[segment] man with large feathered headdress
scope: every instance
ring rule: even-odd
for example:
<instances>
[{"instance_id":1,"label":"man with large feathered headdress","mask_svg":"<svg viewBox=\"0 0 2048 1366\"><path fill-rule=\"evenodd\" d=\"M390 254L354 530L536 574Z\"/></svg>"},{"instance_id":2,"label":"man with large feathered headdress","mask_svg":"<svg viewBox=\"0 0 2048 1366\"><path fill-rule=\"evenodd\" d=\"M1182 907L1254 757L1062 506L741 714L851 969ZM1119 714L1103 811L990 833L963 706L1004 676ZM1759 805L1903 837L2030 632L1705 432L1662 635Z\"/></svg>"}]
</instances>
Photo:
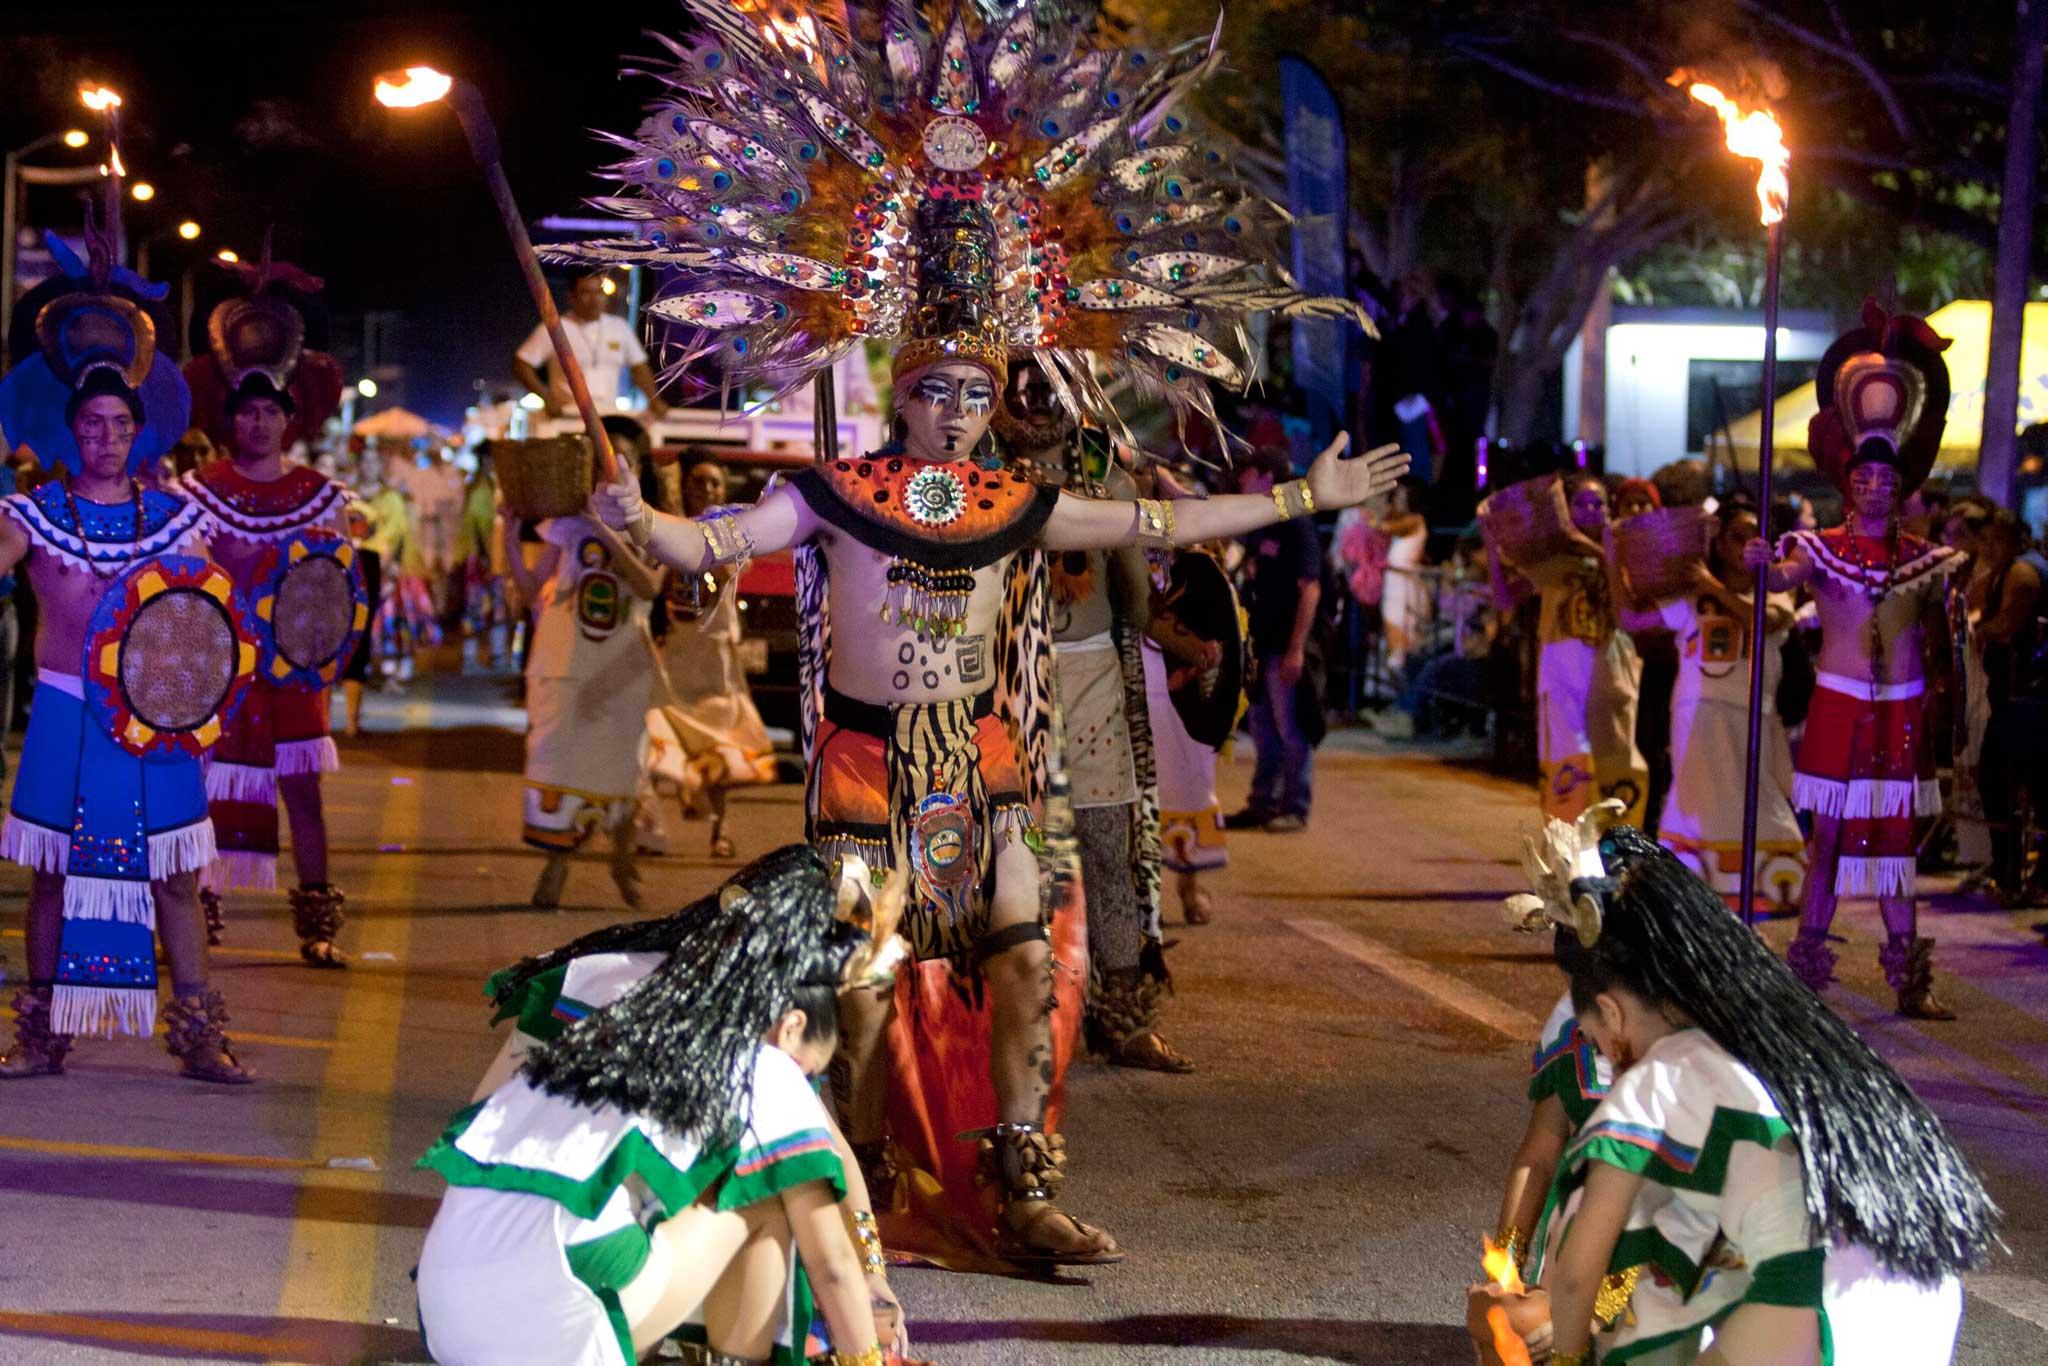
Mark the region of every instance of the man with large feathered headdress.
<instances>
[{"instance_id":1,"label":"man with large feathered headdress","mask_svg":"<svg viewBox=\"0 0 2048 1366\"><path fill-rule=\"evenodd\" d=\"M950 1263L1074 1264L1120 1259L1112 1238L1061 1213L1053 1199L1065 1158L1052 1121L1059 1071L1072 1044L1077 993L1056 981L1036 848L1050 690L1043 566L1034 553L1228 538L1282 519L1352 505L1391 485L1408 463L1393 447L1348 461L1340 438L1302 479L1261 495L1189 501L1083 499L1004 472L987 431L1015 347L1031 352L1069 411L1123 430L1103 386L1113 371L1180 410L1213 416L1208 382L1246 383L1242 318L1263 311L1357 314L1349 304L1302 295L1275 262L1282 215L1243 186L1173 110L1178 97L1222 62L1212 42L1157 53L1108 47L1075 13L1028 4L890 3L879 12L801 12L740 0L688 0L704 35L674 51L659 95L613 170L622 192L602 202L640 225L639 237L551 249L564 260L660 267L670 283L649 311L672 331L667 378L743 395L790 390L871 337L892 347L897 435L884 449L819 464L736 515L693 522L649 513L623 484L600 492L598 514L686 572L796 545L818 570L799 590L808 636L809 833L822 846L914 872L906 932L921 963L901 981L889 1104L880 1106L879 1012L851 1026L852 1139L874 1140L885 1107L897 1157L934 1172L959 1225ZM999 1211L979 1212L970 1151L950 1136L979 1127ZM980 1039L988 1039L988 1090L978 1090ZM881 1182L910 1202L930 1185Z\"/></svg>"},{"instance_id":2,"label":"man with large feathered headdress","mask_svg":"<svg viewBox=\"0 0 2048 1366\"><path fill-rule=\"evenodd\" d=\"M205 892L209 927L217 942L223 923L219 896L233 886L273 887L279 852L279 806L289 815L298 882L289 899L306 964L339 969L346 961L337 944L345 896L329 879L320 774L340 768L329 730L329 689L365 624L368 606L345 534L349 489L286 454L301 437L315 436L340 403L341 371L336 360L313 346L308 325L325 319L317 304L322 280L272 256L267 241L260 261L230 266L237 288L209 311L203 347L183 368L195 396L195 420L227 455L195 469L183 480L183 491L221 525L216 553L244 591L271 604L260 616L268 664L208 770L208 787L222 848Z\"/></svg>"},{"instance_id":3,"label":"man with large feathered headdress","mask_svg":"<svg viewBox=\"0 0 2048 1366\"><path fill-rule=\"evenodd\" d=\"M1747 558L1768 572L1770 592L1806 586L1819 610L1823 635L1816 692L1797 757L1793 804L1813 814L1804 917L1788 956L1794 971L1816 992L1832 980L1835 957L1826 940L1840 894L1877 896L1888 934L1879 956L1902 1015L1928 1019L1955 1018L1933 993L1930 939L1918 937L1915 892L1916 821L1941 809L1931 750L1925 739L1923 636L1929 613L1938 612L1946 579L1963 563L1957 551L1906 534L1899 525L1900 503L1926 480L1937 455L1948 409L1949 377L1941 352L1950 344L1915 315L1890 316L1867 303L1862 326L1835 340L1822 359L1816 381L1821 406L1809 425L1809 448L1820 471L1843 491L1849 508L1845 525L1824 531L1794 530L1776 548L1753 541Z\"/></svg>"}]
</instances>

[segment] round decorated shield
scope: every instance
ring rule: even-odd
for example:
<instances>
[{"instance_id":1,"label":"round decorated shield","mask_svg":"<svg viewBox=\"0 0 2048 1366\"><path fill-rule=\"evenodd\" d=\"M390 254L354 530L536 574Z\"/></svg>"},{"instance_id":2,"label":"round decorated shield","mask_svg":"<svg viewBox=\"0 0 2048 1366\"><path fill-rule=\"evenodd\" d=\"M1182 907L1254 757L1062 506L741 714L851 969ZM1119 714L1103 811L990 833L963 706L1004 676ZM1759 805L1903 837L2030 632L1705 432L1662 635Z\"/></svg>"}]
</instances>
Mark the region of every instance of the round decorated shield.
<instances>
[{"instance_id":1,"label":"round decorated shield","mask_svg":"<svg viewBox=\"0 0 2048 1366\"><path fill-rule=\"evenodd\" d=\"M1194 637L1221 645L1221 661L1209 670L1182 665L1168 655L1169 695L1191 739L1218 749L1232 736L1241 708L1245 671L1245 647L1242 613L1234 590L1218 559L1203 550L1183 549L1174 555L1163 611Z\"/></svg>"},{"instance_id":2,"label":"round decorated shield","mask_svg":"<svg viewBox=\"0 0 2048 1366\"><path fill-rule=\"evenodd\" d=\"M328 530L304 529L272 546L258 567L253 608L264 629L265 656L262 662L263 675L277 686L314 691L334 684L369 620L370 607L353 545Z\"/></svg>"},{"instance_id":3,"label":"round decorated shield","mask_svg":"<svg viewBox=\"0 0 2048 1366\"><path fill-rule=\"evenodd\" d=\"M140 562L109 584L89 623L82 671L88 708L119 746L139 756L202 755L215 744L255 674L259 652L256 623L227 572L209 560L185 556L160 556Z\"/></svg>"}]
</instances>

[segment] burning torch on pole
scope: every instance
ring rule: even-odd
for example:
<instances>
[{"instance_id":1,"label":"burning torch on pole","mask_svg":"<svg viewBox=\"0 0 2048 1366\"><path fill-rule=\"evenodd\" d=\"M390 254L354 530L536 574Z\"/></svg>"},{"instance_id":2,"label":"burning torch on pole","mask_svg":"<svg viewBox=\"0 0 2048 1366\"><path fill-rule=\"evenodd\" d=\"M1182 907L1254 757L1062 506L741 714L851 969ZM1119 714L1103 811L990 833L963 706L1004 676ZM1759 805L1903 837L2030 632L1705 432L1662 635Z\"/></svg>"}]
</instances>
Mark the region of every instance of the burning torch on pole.
<instances>
[{"instance_id":1,"label":"burning torch on pole","mask_svg":"<svg viewBox=\"0 0 2048 1366\"><path fill-rule=\"evenodd\" d=\"M618 462L578 361L566 337L558 311L522 217L501 166L498 134L479 93L473 86L424 65L377 77L374 92L378 103L393 109L415 108L445 100L451 104L499 213L552 346L557 370L565 378L597 455L601 479L614 484L621 478Z\"/></svg>"},{"instance_id":2,"label":"burning torch on pole","mask_svg":"<svg viewBox=\"0 0 2048 1366\"><path fill-rule=\"evenodd\" d=\"M1671 84L1685 87L1692 98L1714 109L1723 123L1726 145L1733 154L1759 162L1757 189L1760 220L1767 230L1767 257L1764 302L1764 340L1759 453L1759 516L1764 535L1769 535L1773 477L1775 382L1783 224L1789 197L1789 154L1781 127L1769 110L1761 107L1745 111L1713 85L1693 80L1682 70L1671 76ZM1741 909L1745 924L1755 924L1756 851L1761 754L1764 660L1769 570L1758 571L1750 639L1751 665L1740 887Z\"/></svg>"}]
</instances>

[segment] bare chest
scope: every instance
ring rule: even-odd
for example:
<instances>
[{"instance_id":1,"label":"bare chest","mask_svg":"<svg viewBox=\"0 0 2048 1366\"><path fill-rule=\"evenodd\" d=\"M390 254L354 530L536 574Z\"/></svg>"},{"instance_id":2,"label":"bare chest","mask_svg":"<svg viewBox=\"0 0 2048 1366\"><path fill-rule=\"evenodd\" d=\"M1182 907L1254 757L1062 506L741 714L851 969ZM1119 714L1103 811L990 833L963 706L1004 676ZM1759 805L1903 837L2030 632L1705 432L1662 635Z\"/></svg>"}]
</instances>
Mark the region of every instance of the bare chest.
<instances>
[{"instance_id":1,"label":"bare chest","mask_svg":"<svg viewBox=\"0 0 2048 1366\"><path fill-rule=\"evenodd\" d=\"M974 571L959 571L971 578L964 616L954 631L920 631L905 624L895 609L885 621L881 612L901 578L892 584L891 572L899 562L842 534L827 533L817 543L828 569L828 596L833 628L829 679L835 689L859 700L880 703L947 701L976 696L993 684L995 636L1010 556Z\"/></svg>"}]
</instances>

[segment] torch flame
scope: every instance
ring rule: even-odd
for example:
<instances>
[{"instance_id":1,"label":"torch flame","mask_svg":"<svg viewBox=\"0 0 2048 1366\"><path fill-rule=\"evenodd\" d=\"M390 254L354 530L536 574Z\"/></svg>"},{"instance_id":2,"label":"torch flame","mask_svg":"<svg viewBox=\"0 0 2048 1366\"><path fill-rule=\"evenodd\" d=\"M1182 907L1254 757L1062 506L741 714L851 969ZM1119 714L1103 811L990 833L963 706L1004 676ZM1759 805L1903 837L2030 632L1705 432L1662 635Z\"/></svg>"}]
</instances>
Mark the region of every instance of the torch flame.
<instances>
[{"instance_id":1,"label":"torch flame","mask_svg":"<svg viewBox=\"0 0 2048 1366\"><path fill-rule=\"evenodd\" d=\"M1532 1357L1525 1341L1514 1330L1504 1309L1498 1306L1487 1309L1486 1322L1492 1336L1494 1350L1505 1366L1532 1366Z\"/></svg>"},{"instance_id":2,"label":"torch flame","mask_svg":"<svg viewBox=\"0 0 2048 1366\"><path fill-rule=\"evenodd\" d=\"M375 99L388 108L413 108L439 101L449 93L453 85L453 78L429 66L411 66L402 71L402 79L388 75L378 77L374 89Z\"/></svg>"},{"instance_id":3,"label":"torch flame","mask_svg":"<svg viewBox=\"0 0 2048 1366\"><path fill-rule=\"evenodd\" d=\"M110 109L121 107L122 101L117 93L101 85L81 86L79 96L84 105L95 112L105 113Z\"/></svg>"},{"instance_id":4,"label":"torch flame","mask_svg":"<svg viewBox=\"0 0 2048 1366\"><path fill-rule=\"evenodd\" d=\"M1505 1366L1531 1366L1532 1358L1525 1341L1514 1329L1503 1306L1496 1304L1486 1310L1485 1320L1491 1334L1493 1349ZM1519 1296L1527 1293L1510 1250L1483 1236L1482 1267L1489 1280L1505 1294Z\"/></svg>"},{"instance_id":5,"label":"torch flame","mask_svg":"<svg viewBox=\"0 0 2048 1366\"><path fill-rule=\"evenodd\" d=\"M1482 1268L1488 1279L1508 1293L1519 1295L1527 1292L1508 1248L1495 1243L1489 1238L1483 1237Z\"/></svg>"},{"instance_id":6,"label":"torch flame","mask_svg":"<svg viewBox=\"0 0 2048 1366\"><path fill-rule=\"evenodd\" d=\"M1783 220L1789 196L1789 154L1780 124L1767 109L1759 108L1744 112L1715 85L1696 81L1688 84L1688 93L1695 100L1714 109L1723 123L1726 145L1736 155L1760 161L1757 188L1761 222L1766 228ZM1673 80L1683 79L1683 72Z\"/></svg>"}]
</instances>

